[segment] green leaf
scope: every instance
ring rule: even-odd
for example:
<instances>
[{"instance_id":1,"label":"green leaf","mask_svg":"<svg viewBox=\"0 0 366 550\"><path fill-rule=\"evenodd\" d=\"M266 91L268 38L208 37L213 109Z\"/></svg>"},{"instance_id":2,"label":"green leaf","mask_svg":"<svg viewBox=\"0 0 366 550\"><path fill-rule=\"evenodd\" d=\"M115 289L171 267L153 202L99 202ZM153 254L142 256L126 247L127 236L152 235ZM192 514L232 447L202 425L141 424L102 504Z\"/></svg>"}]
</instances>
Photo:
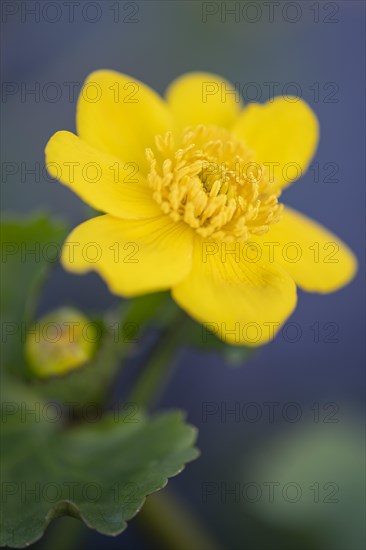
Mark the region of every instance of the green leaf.
<instances>
[{"instance_id":1,"label":"green leaf","mask_svg":"<svg viewBox=\"0 0 366 550\"><path fill-rule=\"evenodd\" d=\"M3 363L5 367L15 372L24 364L23 355L25 331L31 319L41 285L49 269L57 260L60 246L66 235L66 228L62 223L53 221L44 214L40 214L26 220L18 218L10 218L1 224L1 243L2 265L1 298L2 342L6 344L3 348Z\"/></svg>"},{"instance_id":2,"label":"green leaf","mask_svg":"<svg viewBox=\"0 0 366 550\"><path fill-rule=\"evenodd\" d=\"M196 458L199 452L193 447L197 430L185 423L181 412L170 412L148 419L139 411L113 411L97 423L66 429L60 429L60 422L53 422L57 409L28 395L24 386L18 390L11 382L8 386L8 392L15 388L2 405L2 448L6 450L1 472L3 513L1 521L1 544L19 548L33 543L39 539L52 519L62 515L69 515L80 519L89 527L107 535L117 535L127 527L127 522L140 510L146 496L164 487L169 477L179 474L186 463Z\"/></svg>"}]
</instances>

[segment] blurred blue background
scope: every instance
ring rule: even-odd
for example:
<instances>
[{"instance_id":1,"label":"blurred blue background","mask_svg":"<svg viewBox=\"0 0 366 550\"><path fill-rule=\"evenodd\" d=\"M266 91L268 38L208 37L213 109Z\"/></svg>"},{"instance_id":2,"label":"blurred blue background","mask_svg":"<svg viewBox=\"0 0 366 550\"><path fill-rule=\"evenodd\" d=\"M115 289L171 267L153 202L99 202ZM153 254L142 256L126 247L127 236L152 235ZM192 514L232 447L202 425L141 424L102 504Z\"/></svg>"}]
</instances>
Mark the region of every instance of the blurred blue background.
<instances>
[{"instance_id":1,"label":"blurred blue background","mask_svg":"<svg viewBox=\"0 0 366 550\"><path fill-rule=\"evenodd\" d=\"M364 351L365 327L364 317L365 99L365 5L363 1L317 2L196 2L190 1L76 2L73 17L64 2L2 1L2 108L3 210L22 213L45 209L75 225L89 216L86 206L69 190L42 175L44 145L52 134L60 129L75 131L75 101L83 81L92 70L103 68L118 70L140 79L162 94L172 79L185 72L195 70L211 71L240 84L246 103L257 93L260 103L269 99L268 82L277 82L277 93L293 82L320 118L321 140L312 168L284 194L284 201L324 224L351 246L361 262L357 278L344 290L325 296L300 293L298 307L290 320L302 334L296 339L290 329L260 351L242 367L232 369L212 354L208 356L187 350L180 354L178 367L159 406L186 408L189 421L200 428L199 445L203 455L170 483L222 547L265 550L289 548L356 550L364 547L362 516L364 509L363 449ZM67 274L58 268L46 288L45 304L48 309L68 302L90 312L109 306L115 301L96 274L81 278ZM79 548L155 548L154 540L135 519L127 531L115 540L87 532ZM23 172L37 164L41 171L39 181ZM335 181L328 182L329 162L337 164ZM272 502L268 492L270 482L276 483ZM226 412L236 407L240 417ZM69 91L73 85L77 95L70 98ZM301 497L295 501L299 486ZM284 489L287 483L297 484Z\"/></svg>"}]
</instances>

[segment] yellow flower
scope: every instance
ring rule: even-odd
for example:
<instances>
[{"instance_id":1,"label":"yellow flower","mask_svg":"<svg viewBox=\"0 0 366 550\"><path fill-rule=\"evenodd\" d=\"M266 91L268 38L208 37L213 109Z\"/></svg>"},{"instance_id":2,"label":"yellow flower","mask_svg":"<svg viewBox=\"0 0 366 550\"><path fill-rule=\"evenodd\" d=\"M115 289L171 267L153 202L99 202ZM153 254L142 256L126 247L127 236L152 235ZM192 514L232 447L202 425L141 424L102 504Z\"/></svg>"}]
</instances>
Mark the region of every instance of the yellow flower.
<instances>
[{"instance_id":1,"label":"yellow flower","mask_svg":"<svg viewBox=\"0 0 366 550\"><path fill-rule=\"evenodd\" d=\"M316 149L318 138L318 122L310 107L298 98L276 98L263 105L253 104L242 110L235 94L226 93L232 86L222 78L211 74L195 73L184 75L171 84L164 100L143 83L113 71L99 71L90 75L79 98L77 110L77 135L64 131L56 133L46 146L46 160L50 174L69 187L91 206L106 213L83 223L72 232L64 246L62 261L65 268L76 273L95 270L104 278L112 292L128 297L170 288L176 302L194 318L208 326L231 344L259 345L269 341L296 306L296 285L307 291L331 292L348 283L356 271L356 261L351 251L334 235L316 223L279 202L282 189L306 170Z\"/></svg>"}]
</instances>

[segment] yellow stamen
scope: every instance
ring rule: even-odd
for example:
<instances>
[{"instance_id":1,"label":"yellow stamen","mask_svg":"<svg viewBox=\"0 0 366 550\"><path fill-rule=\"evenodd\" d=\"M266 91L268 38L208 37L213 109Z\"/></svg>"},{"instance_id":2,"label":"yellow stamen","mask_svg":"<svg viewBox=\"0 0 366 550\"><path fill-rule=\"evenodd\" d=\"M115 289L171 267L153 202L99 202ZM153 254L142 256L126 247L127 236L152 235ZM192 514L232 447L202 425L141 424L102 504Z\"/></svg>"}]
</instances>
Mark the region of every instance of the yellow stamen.
<instances>
[{"instance_id":1,"label":"yellow stamen","mask_svg":"<svg viewBox=\"0 0 366 550\"><path fill-rule=\"evenodd\" d=\"M156 152L146 149L146 157L150 163L149 184L153 191L153 197L161 207L164 213L170 215L174 221L182 220L195 230L202 236L231 242L235 240L246 241L252 235L265 234L271 224L278 222L281 216L282 206L278 201L279 191L273 189L265 166L254 162L252 152L241 142L232 137L229 131L221 128L200 125L195 128L187 128L184 132L179 146L176 148L172 133L168 132L163 136L155 136Z\"/></svg>"}]
</instances>

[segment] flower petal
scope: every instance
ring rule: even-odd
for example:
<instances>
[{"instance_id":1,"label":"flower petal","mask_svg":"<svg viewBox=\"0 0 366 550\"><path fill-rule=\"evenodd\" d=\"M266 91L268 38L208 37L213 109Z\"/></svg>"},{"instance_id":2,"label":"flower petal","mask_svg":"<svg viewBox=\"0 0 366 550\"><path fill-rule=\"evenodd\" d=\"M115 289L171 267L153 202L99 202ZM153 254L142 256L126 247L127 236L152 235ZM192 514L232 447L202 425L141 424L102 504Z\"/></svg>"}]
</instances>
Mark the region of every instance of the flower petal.
<instances>
[{"instance_id":1,"label":"flower petal","mask_svg":"<svg viewBox=\"0 0 366 550\"><path fill-rule=\"evenodd\" d=\"M77 131L81 138L94 147L123 159L127 162L136 162L139 166L139 170L143 172L149 168L145 156L145 148L154 145L154 135L164 133L172 127L171 115L167 106L157 93L138 80L130 76L107 70L100 70L89 75L84 85L78 101L77 112Z\"/></svg>"},{"instance_id":2,"label":"flower petal","mask_svg":"<svg viewBox=\"0 0 366 550\"><path fill-rule=\"evenodd\" d=\"M196 239L192 269L184 280L173 288L173 297L190 315L210 328L222 339L230 344L255 346L265 343L271 339L276 331L292 312L296 304L296 286L290 276L278 265L264 261L253 263L242 259L242 255L238 258L228 252L222 256L219 243L210 243L211 248L206 248L206 242ZM226 251L230 250L231 245L227 245ZM227 244L222 242L221 247Z\"/></svg>"},{"instance_id":3,"label":"flower petal","mask_svg":"<svg viewBox=\"0 0 366 550\"><path fill-rule=\"evenodd\" d=\"M240 110L240 98L233 85L222 77L208 73L193 72L184 75L173 81L166 91L166 98L173 114L178 130L181 130L188 126L195 126L200 124L213 125L229 128L234 122Z\"/></svg>"},{"instance_id":4,"label":"flower petal","mask_svg":"<svg viewBox=\"0 0 366 550\"><path fill-rule=\"evenodd\" d=\"M274 164L268 166L273 175L277 186L284 187L301 176L307 168L315 152L319 136L319 126L316 116L309 106L302 100L298 98L295 103L279 96L264 104L252 104L245 108L233 127L233 134L242 139L253 151L257 162Z\"/></svg>"},{"instance_id":5,"label":"flower petal","mask_svg":"<svg viewBox=\"0 0 366 550\"><path fill-rule=\"evenodd\" d=\"M269 232L258 239L268 251L272 248L273 252L273 260L281 264L301 288L307 291L325 293L335 291L348 283L353 277L357 269L357 260L352 252L339 238L319 224L296 211L285 207L281 221L271 226Z\"/></svg>"},{"instance_id":6,"label":"flower petal","mask_svg":"<svg viewBox=\"0 0 366 550\"><path fill-rule=\"evenodd\" d=\"M101 152L95 149L70 132L62 131L52 136L46 147L46 164L49 172L52 176L68 186L86 202L94 208L122 218L137 219L161 215L161 209L154 200L144 177L137 170L137 165L132 163L125 163L114 157Z\"/></svg>"},{"instance_id":7,"label":"flower petal","mask_svg":"<svg viewBox=\"0 0 366 550\"><path fill-rule=\"evenodd\" d=\"M65 243L62 255L62 263L65 269L77 273L84 273L92 270L98 272L105 280L111 291L119 295L132 296L170 288L184 278L190 270L192 255L192 231L185 224L172 222L169 217L163 216L147 220L121 220L108 215L104 215L89 220L75 228Z\"/></svg>"}]
</instances>

